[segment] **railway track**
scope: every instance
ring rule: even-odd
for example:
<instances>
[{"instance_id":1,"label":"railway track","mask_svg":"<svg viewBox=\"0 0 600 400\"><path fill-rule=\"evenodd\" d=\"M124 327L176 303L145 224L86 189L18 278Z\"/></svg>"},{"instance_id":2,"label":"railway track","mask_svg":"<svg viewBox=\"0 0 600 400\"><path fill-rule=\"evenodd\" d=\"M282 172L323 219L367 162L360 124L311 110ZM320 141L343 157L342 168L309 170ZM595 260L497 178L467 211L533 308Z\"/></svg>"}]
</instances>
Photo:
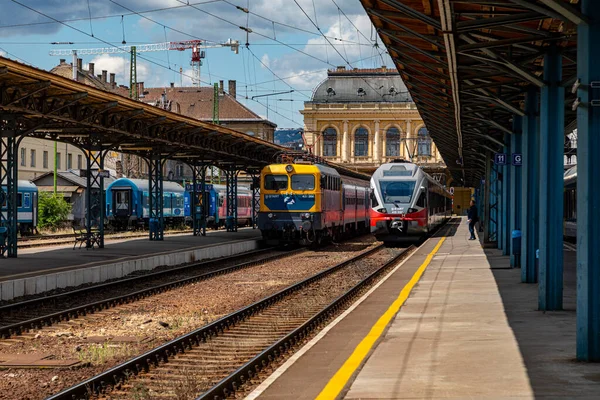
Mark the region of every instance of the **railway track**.
<instances>
[{"instance_id":1,"label":"railway track","mask_svg":"<svg viewBox=\"0 0 600 400\"><path fill-rule=\"evenodd\" d=\"M68 244L73 244L73 240L78 234L58 234L56 235L29 236L22 237L18 239L18 248L30 248L48 246L52 246ZM109 240L130 239L146 237L148 236L148 232L138 232L140 233L126 234L105 234L105 239ZM165 232L165 235L174 235L178 234L191 233L191 230L183 230L179 231L169 231Z\"/></svg>"},{"instance_id":2,"label":"railway track","mask_svg":"<svg viewBox=\"0 0 600 400\"><path fill-rule=\"evenodd\" d=\"M83 288L67 292L4 305L0 307L0 338L6 339L16 335L21 335L33 329L39 329L59 322L73 319L120 305L140 300L149 296L220 275L261 264L270 261L288 257L306 250L301 248L290 251L263 249L227 257L180 266L129 278Z\"/></svg>"},{"instance_id":3,"label":"railway track","mask_svg":"<svg viewBox=\"0 0 600 400\"><path fill-rule=\"evenodd\" d=\"M192 398L197 397L209 399L224 398L243 387L245 383L252 382L286 353L291 351L321 325L335 315L364 289L410 253L414 247L403 250L397 254L390 255L391 250L379 245L288 287L272 295L145 353L48 398L51 399L75 399L108 396L112 399L138 397L144 393L154 398L167 397Z\"/></svg>"}]
</instances>

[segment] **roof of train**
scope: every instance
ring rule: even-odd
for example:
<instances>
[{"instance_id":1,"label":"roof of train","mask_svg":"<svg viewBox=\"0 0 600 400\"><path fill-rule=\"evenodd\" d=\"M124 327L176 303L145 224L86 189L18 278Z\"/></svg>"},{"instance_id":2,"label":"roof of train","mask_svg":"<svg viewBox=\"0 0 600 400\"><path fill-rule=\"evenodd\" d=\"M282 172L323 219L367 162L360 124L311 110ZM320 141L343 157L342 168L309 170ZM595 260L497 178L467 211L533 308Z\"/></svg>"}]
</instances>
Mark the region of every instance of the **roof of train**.
<instances>
[{"instance_id":1,"label":"roof of train","mask_svg":"<svg viewBox=\"0 0 600 400\"><path fill-rule=\"evenodd\" d=\"M406 162L400 163L389 163L383 164L377 168L372 177L374 179L378 179L390 177L406 177L408 176L413 177L419 172L417 171L422 171L418 165Z\"/></svg>"},{"instance_id":2,"label":"roof of train","mask_svg":"<svg viewBox=\"0 0 600 400\"><path fill-rule=\"evenodd\" d=\"M335 169L331 167L321 164L309 164L299 163L297 164L271 164L263 168L263 171L267 170L276 171L280 171L286 173L288 172L285 169L287 165L292 165L294 169L294 172L305 173L313 172L316 170L323 173L329 174L335 176L340 176L339 172Z\"/></svg>"},{"instance_id":3,"label":"roof of train","mask_svg":"<svg viewBox=\"0 0 600 400\"><path fill-rule=\"evenodd\" d=\"M18 181L17 185L19 189L25 188L30 189L37 189L37 186L33 183L29 181L25 180L18 180ZM6 183L2 183L1 187L6 187Z\"/></svg>"},{"instance_id":4,"label":"roof of train","mask_svg":"<svg viewBox=\"0 0 600 400\"><path fill-rule=\"evenodd\" d=\"M149 190L149 181L142 179L119 178L113 182L109 185L108 190L115 186L119 186L125 184L136 186L138 190L147 191ZM183 193L184 189L181 185L175 182L165 181L163 183L163 192L168 192Z\"/></svg>"}]
</instances>

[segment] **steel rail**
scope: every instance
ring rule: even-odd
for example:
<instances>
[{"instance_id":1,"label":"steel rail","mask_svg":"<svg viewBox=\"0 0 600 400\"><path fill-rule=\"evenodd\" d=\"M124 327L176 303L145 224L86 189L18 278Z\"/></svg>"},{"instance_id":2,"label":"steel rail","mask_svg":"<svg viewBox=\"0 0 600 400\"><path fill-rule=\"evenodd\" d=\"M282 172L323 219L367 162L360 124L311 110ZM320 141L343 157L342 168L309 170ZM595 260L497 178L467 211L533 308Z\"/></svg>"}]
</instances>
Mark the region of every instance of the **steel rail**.
<instances>
[{"instance_id":1,"label":"steel rail","mask_svg":"<svg viewBox=\"0 0 600 400\"><path fill-rule=\"evenodd\" d=\"M277 254L261 259L226 267L154 286L119 296L101 300L16 323L0 327L0 338L8 338L14 335L18 335L31 329L50 325L65 320L75 319L80 316L114 307L118 305L131 302L192 283L211 278L218 275L226 274L263 263L291 256L306 249L300 248L283 254ZM156 278L199 268L206 268L227 261L258 254L268 251L272 251L272 248L269 248L192 264L116 281L88 287L64 293L29 300L0 307L0 313L13 312L16 308L29 307L46 304L50 301L56 301L61 298L78 296L108 288L112 288L133 283L139 283Z\"/></svg>"},{"instance_id":2,"label":"steel rail","mask_svg":"<svg viewBox=\"0 0 600 400\"><path fill-rule=\"evenodd\" d=\"M385 245L381 244L303 280L287 287L276 293L227 315L211 323L179 337L145 353L75 385L47 398L46 400L64 400L87 399L97 394L106 392L110 388L119 388L128 377L140 374L169 361L172 357L179 353L183 353L202 342L206 342L211 337L216 336L230 328L294 293L302 288L335 272L346 266L372 254L382 249Z\"/></svg>"},{"instance_id":3,"label":"steel rail","mask_svg":"<svg viewBox=\"0 0 600 400\"><path fill-rule=\"evenodd\" d=\"M265 368L282 357L300 343L321 325L328 320L355 297L358 292L400 261L410 255L416 247L412 245L404 250L336 299L299 327L282 338L258 355L207 391L195 399L204 400L209 399L214 400L226 398L237 391L249 380L256 376Z\"/></svg>"}]
</instances>

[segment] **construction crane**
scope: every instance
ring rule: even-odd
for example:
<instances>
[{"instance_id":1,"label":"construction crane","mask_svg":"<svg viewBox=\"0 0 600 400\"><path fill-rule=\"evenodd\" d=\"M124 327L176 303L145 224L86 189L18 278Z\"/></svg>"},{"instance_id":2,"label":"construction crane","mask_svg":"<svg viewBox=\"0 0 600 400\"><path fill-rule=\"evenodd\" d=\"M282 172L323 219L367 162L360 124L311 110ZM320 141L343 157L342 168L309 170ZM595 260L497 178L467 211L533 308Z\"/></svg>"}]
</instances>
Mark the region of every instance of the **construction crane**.
<instances>
[{"instance_id":1,"label":"construction crane","mask_svg":"<svg viewBox=\"0 0 600 400\"><path fill-rule=\"evenodd\" d=\"M192 67L192 82L193 86L200 87L201 83L200 74L200 69L202 65L202 59L206 57L204 49L226 47L230 47L235 54L239 54L239 41L230 39L223 43L209 44L202 40L192 40L167 42L147 44L132 46L118 46L101 48L81 49L65 49L53 50L49 52L49 56L67 56L72 55L73 59L73 79L77 80L77 57L85 55L116 54L130 53L130 97L138 100L137 83L137 53L163 51L183 51L188 49L192 49L192 55L190 63Z\"/></svg>"}]
</instances>

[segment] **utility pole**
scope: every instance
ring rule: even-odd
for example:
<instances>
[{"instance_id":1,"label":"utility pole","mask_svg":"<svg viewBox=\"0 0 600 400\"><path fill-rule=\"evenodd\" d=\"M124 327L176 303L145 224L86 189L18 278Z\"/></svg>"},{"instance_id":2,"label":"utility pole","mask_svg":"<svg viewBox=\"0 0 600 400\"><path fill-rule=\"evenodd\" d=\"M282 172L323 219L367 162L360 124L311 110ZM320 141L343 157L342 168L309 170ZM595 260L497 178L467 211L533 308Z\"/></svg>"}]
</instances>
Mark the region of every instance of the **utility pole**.
<instances>
[{"instance_id":1,"label":"utility pole","mask_svg":"<svg viewBox=\"0 0 600 400\"><path fill-rule=\"evenodd\" d=\"M137 81L137 67L136 46L131 46L130 51L130 82L129 95L131 99L138 100L139 98L138 88Z\"/></svg>"},{"instance_id":2,"label":"utility pole","mask_svg":"<svg viewBox=\"0 0 600 400\"><path fill-rule=\"evenodd\" d=\"M213 98L213 116L212 120L213 124L219 124L219 88L218 83L214 83ZM215 167L211 165L211 183L220 183L220 171ZM215 174L218 173L217 177L215 182Z\"/></svg>"}]
</instances>

